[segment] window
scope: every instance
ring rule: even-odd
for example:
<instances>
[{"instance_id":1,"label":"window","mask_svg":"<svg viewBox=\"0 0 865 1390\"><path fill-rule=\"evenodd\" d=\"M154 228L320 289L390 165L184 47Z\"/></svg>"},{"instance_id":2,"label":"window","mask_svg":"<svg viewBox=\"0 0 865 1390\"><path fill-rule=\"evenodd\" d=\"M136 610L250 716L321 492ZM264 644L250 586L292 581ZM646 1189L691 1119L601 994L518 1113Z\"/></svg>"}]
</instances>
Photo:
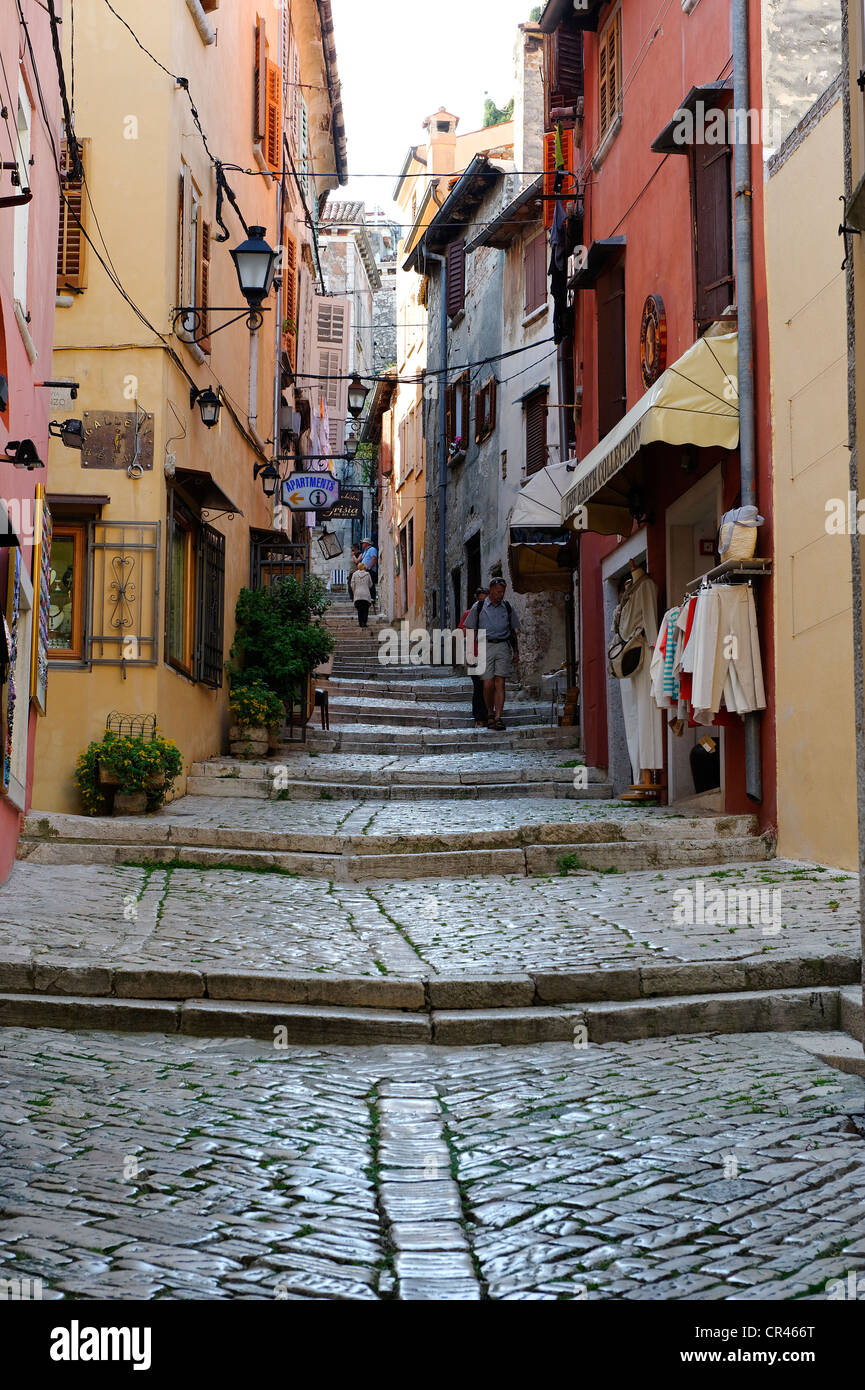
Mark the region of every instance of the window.
<instances>
[{"instance_id":1,"label":"window","mask_svg":"<svg viewBox=\"0 0 865 1390\"><path fill-rule=\"evenodd\" d=\"M622 95L621 12L620 7L610 19L600 34L598 42L599 64L599 139L603 137L612 126L621 109Z\"/></svg>"},{"instance_id":2,"label":"window","mask_svg":"<svg viewBox=\"0 0 865 1390\"><path fill-rule=\"evenodd\" d=\"M48 654L51 661L82 661L84 654L84 599L86 584L86 524L82 522L56 522L53 526L49 591Z\"/></svg>"},{"instance_id":3,"label":"window","mask_svg":"<svg viewBox=\"0 0 865 1390\"><path fill-rule=\"evenodd\" d=\"M466 543L465 549L466 561L466 577L467 585L466 600L468 604L473 604L475 600L475 593L482 583L481 564L481 535L479 530Z\"/></svg>"},{"instance_id":4,"label":"window","mask_svg":"<svg viewBox=\"0 0 865 1390\"><path fill-rule=\"evenodd\" d=\"M290 232L285 232L282 272L285 294L285 318L282 343L283 349L287 355L292 373L296 368L298 331L298 273L297 240Z\"/></svg>"},{"instance_id":5,"label":"window","mask_svg":"<svg viewBox=\"0 0 865 1390\"><path fill-rule=\"evenodd\" d=\"M547 465L547 429L548 387L543 387L529 395L524 402L526 444L526 476L539 472Z\"/></svg>"},{"instance_id":6,"label":"window","mask_svg":"<svg viewBox=\"0 0 865 1390\"><path fill-rule=\"evenodd\" d=\"M318 340L322 343L333 343L342 344L345 330L345 306L324 301L318 308L317 324Z\"/></svg>"},{"instance_id":7,"label":"window","mask_svg":"<svg viewBox=\"0 0 865 1390\"><path fill-rule=\"evenodd\" d=\"M626 412L625 283L624 265L618 264L599 277L596 288L598 324L598 430L601 438L607 434Z\"/></svg>"},{"instance_id":8,"label":"window","mask_svg":"<svg viewBox=\"0 0 865 1390\"><path fill-rule=\"evenodd\" d=\"M465 240L460 239L449 244L446 253L446 290L447 312L452 318L464 310L466 294Z\"/></svg>"},{"instance_id":9,"label":"window","mask_svg":"<svg viewBox=\"0 0 865 1390\"><path fill-rule=\"evenodd\" d=\"M529 315L547 305L547 238L543 233L533 239L526 247L524 255L525 303L525 314Z\"/></svg>"},{"instance_id":10,"label":"window","mask_svg":"<svg viewBox=\"0 0 865 1390\"><path fill-rule=\"evenodd\" d=\"M414 522L413 517L408 520L407 529L407 541L408 567L413 569L414 563Z\"/></svg>"},{"instance_id":11,"label":"window","mask_svg":"<svg viewBox=\"0 0 865 1390\"><path fill-rule=\"evenodd\" d=\"M67 144L64 140L61 145L60 167L62 195L60 199L57 273L57 293L82 289L86 286L85 269L85 255L86 243L81 227L86 224L83 180L71 177ZM78 141L86 176L86 142Z\"/></svg>"},{"instance_id":12,"label":"window","mask_svg":"<svg viewBox=\"0 0 865 1390\"><path fill-rule=\"evenodd\" d=\"M468 445L468 434L470 419L470 375L466 372L446 389L447 441L448 448L453 457L464 455Z\"/></svg>"},{"instance_id":13,"label":"window","mask_svg":"<svg viewBox=\"0 0 865 1390\"><path fill-rule=\"evenodd\" d=\"M178 222L178 307L196 310L185 315L178 329L178 334L184 341L197 344L203 353L209 353L211 347L209 335L209 285L211 246L211 225L204 217L201 193L194 181L188 166L183 162L180 180Z\"/></svg>"},{"instance_id":14,"label":"window","mask_svg":"<svg viewBox=\"0 0 865 1390\"><path fill-rule=\"evenodd\" d=\"M28 275L29 203L14 207L14 222L13 296L26 312L28 303ZM29 96L22 80L19 80L19 91L16 126L16 147L15 156L17 163L18 187L22 193L31 187L30 157L31 153L31 108Z\"/></svg>"},{"instance_id":15,"label":"window","mask_svg":"<svg viewBox=\"0 0 865 1390\"><path fill-rule=\"evenodd\" d=\"M694 318L702 328L721 316L735 298L734 268L731 151L729 145L694 144L690 156L691 161L696 297Z\"/></svg>"},{"instance_id":16,"label":"window","mask_svg":"<svg viewBox=\"0 0 865 1390\"><path fill-rule=\"evenodd\" d=\"M487 438L492 434L496 423L496 395L497 385L495 377L491 377L476 394L475 401L475 441L479 443Z\"/></svg>"},{"instance_id":17,"label":"window","mask_svg":"<svg viewBox=\"0 0 865 1390\"><path fill-rule=\"evenodd\" d=\"M165 621L165 661L198 682L221 688L223 677L223 645L225 538L211 527L201 522L171 488L169 495L167 526L166 604Z\"/></svg>"}]
</instances>

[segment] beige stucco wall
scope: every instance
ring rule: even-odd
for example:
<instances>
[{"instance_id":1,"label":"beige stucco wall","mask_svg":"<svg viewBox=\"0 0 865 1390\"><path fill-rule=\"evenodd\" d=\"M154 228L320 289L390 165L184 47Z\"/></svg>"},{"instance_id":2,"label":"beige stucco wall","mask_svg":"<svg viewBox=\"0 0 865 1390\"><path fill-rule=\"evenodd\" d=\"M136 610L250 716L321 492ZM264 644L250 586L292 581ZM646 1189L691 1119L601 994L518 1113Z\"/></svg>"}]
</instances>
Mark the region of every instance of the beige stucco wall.
<instances>
[{"instance_id":1,"label":"beige stucco wall","mask_svg":"<svg viewBox=\"0 0 865 1390\"><path fill-rule=\"evenodd\" d=\"M176 467L208 471L241 514L209 520L226 538L224 659L231 650L237 594L249 581L249 527L272 527L273 512L252 472L258 454L223 406L219 427L206 431L197 409L190 409L189 383L157 338L129 309L94 256L89 253L87 291L57 311L54 376L80 381L80 395L69 411L53 411L54 419L88 410L133 411L134 399L154 417L154 468L135 481L123 469L83 470L80 454L53 441L48 464L48 493L109 495L101 519L159 522L157 666L118 666L50 667L47 716L39 721L33 804L38 809L71 811L80 809L72 778L77 754L103 732L108 712L157 713L160 729L181 747L186 774L193 761L227 750L227 680L220 691L195 682L163 663L165 579L166 461L173 453ZM250 394L251 335L242 321L212 337L212 354L205 364L171 332L170 313L177 301L177 215L181 157L189 164L215 234L215 178L184 94L156 69L113 16L88 6L76 24L76 124L78 136L89 141L88 182L101 229L121 281L155 327L166 336L199 388L220 385L248 436L254 424L262 440L272 439L276 325L280 314L275 294L258 337L258 390ZM226 162L256 168L251 122L256 12L265 16L273 61L277 59L282 6L275 0L247 0L215 11L220 42L205 46L183 0L136 9L134 24L144 43L172 69L187 76L211 150ZM276 184L270 178L229 175L248 225L261 224L272 246L278 242ZM233 209L223 210L231 239L212 245L210 303L218 307L242 302L229 249L243 240L244 232ZM317 63L300 72L308 83L320 82L320 48ZM295 16L315 11L310 0L303 0ZM301 325L301 352L306 352L309 325ZM231 316L214 312L213 328Z\"/></svg>"},{"instance_id":2,"label":"beige stucco wall","mask_svg":"<svg viewBox=\"0 0 865 1390\"><path fill-rule=\"evenodd\" d=\"M857 865L857 841L849 536L826 534L826 501L846 497L848 488L845 309L839 238L827 211L842 186L842 103L837 99L766 182L766 219L773 410L774 511L776 544L775 573L779 854L851 869Z\"/></svg>"}]
</instances>

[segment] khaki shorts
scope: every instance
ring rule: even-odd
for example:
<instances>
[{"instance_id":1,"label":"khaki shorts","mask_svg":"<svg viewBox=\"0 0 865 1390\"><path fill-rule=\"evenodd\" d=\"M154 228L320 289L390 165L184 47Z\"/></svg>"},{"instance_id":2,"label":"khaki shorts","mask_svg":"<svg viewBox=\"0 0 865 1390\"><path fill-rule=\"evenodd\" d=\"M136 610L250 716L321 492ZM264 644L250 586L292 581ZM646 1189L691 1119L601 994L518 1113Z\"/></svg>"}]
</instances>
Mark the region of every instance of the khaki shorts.
<instances>
[{"instance_id":1,"label":"khaki shorts","mask_svg":"<svg viewBox=\"0 0 865 1390\"><path fill-rule=\"evenodd\" d=\"M488 680L498 677L506 678L512 675L514 670L513 655L510 644L506 641L498 642L487 641L485 645L486 653L486 663L483 672L483 679Z\"/></svg>"}]
</instances>

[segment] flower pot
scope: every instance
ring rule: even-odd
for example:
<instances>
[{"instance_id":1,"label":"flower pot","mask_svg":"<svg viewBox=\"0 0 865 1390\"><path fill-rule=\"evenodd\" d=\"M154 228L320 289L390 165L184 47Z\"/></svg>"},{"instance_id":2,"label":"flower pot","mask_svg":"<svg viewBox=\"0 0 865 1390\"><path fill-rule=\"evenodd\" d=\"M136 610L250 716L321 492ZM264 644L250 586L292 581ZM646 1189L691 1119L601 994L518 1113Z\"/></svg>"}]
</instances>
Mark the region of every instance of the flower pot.
<instances>
[{"instance_id":1,"label":"flower pot","mask_svg":"<svg viewBox=\"0 0 865 1390\"><path fill-rule=\"evenodd\" d=\"M119 778L112 772L100 761L98 767L99 767L98 779L100 785L109 788L113 787L116 788L120 786Z\"/></svg>"},{"instance_id":2,"label":"flower pot","mask_svg":"<svg viewBox=\"0 0 865 1390\"><path fill-rule=\"evenodd\" d=\"M146 810L146 793L143 791L125 792L118 790L115 794L113 808L114 814L124 816L136 816L143 815Z\"/></svg>"},{"instance_id":3,"label":"flower pot","mask_svg":"<svg viewBox=\"0 0 865 1390\"><path fill-rule=\"evenodd\" d=\"M266 758L269 750L270 738L268 729L264 726L235 725L229 731L231 755L240 759L247 759Z\"/></svg>"}]
</instances>

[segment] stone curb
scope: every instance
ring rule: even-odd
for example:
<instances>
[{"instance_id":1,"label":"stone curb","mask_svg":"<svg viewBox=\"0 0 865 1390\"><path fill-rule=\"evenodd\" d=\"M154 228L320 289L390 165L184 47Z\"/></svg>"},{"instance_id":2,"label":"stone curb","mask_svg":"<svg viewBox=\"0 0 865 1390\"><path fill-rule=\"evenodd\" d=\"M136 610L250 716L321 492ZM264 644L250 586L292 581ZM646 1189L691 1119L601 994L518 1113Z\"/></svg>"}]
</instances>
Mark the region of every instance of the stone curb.
<instances>
[{"instance_id":1,"label":"stone curb","mask_svg":"<svg viewBox=\"0 0 865 1390\"><path fill-rule=\"evenodd\" d=\"M203 1037L245 1037L270 1041L276 1049L292 1045L325 1045L434 1044L442 1046L515 1045L573 1041L576 1057L589 1045L683 1035L764 1032L837 1033L840 1013L838 989L827 988L743 993L568 1006L501 1009L434 1010L428 1015L394 1011L194 999L178 1002L35 994L0 994L0 1027L48 1027L79 1030L150 1032Z\"/></svg>"},{"instance_id":2,"label":"stone curb","mask_svg":"<svg viewBox=\"0 0 865 1390\"><path fill-rule=\"evenodd\" d=\"M9 994L78 997L161 1002L201 1000L232 1005L251 1003L398 1011L418 1014L513 1009L542 1011L570 1005L616 1005L699 996L705 998L825 988L840 990L841 1027L852 1033L862 1026L861 994L855 988L860 976L860 962L854 955L765 957L742 961L646 965L630 969L514 972L498 975L467 974L406 977L382 976L346 976L229 969L201 970L186 966L162 967L115 966L63 956L34 957L26 951L0 958L0 990Z\"/></svg>"}]
</instances>

